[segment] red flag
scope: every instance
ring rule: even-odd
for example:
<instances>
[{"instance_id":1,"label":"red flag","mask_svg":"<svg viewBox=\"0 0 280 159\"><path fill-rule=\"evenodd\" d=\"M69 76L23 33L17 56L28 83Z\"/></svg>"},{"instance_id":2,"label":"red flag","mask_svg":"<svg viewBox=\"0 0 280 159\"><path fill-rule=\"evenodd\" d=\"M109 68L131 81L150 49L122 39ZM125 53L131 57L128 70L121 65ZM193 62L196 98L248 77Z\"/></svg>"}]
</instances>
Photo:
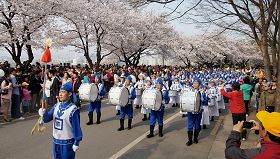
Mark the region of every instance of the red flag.
<instances>
[{"instance_id":1,"label":"red flag","mask_svg":"<svg viewBox=\"0 0 280 159\"><path fill-rule=\"evenodd\" d=\"M41 59L41 62L47 63L51 62L51 53L49 47L47 47Z\"/></svg>"}]
</instances>

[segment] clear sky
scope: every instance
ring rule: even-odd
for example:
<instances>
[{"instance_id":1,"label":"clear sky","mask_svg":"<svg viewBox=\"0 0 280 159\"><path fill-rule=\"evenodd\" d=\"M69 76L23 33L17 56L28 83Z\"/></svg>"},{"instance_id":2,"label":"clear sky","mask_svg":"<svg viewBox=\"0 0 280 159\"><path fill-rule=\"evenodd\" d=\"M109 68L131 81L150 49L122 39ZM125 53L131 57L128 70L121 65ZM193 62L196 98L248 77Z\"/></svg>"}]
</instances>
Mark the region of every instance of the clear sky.
<instances>
[{"instance_id":1,"label":"clear sky","mask_svg":"<svg viewBox=\"0 0 280 159\"><path fill-rule=\"evenodd\" d=\"M58 60L55 62L62 62L71 60L75 58L82 59L84 59L82 54L77 52L74 48L68 47L69 48L59 49L52 49L52 56L54 60ZM174 29L186 36L191 36L204 33L203 32L203 31L197 28L196 28L194 24L186 24L179 21L181 20L175 20L170 22L174 27ZM144 8L144 11L147 11L152 12L156 14L165 13L170 13L174 7L175 8L177 6L177 2L165 6L160 4L152 4ZM0 61L9 60L7 61L12 61L10 56L7 52L6 50L0 48ZM34 62L39 61L40 58L42 54L43 50L37 50L33 49L35 60L34 58ZM183 3L179 9L178 7L178 12L184 10L190 6L192 4L184 3ZM27 56L25 51L25 49L21 59L27 59ZM93 47L91 52L95 53L94 49ZM176 11L175 13L172 15L176 15ZM85 60L81 60L82 63Z\"/></svg>"}]
</instances>

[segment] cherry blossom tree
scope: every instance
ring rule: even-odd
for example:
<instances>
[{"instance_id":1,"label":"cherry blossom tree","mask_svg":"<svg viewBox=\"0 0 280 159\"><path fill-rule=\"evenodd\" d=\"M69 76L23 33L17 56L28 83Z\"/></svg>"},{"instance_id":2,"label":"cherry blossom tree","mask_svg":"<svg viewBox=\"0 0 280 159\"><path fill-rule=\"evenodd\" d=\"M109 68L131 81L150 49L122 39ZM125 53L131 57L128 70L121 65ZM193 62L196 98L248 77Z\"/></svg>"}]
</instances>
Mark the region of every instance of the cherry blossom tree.
<instances>
[{"instance_id":1,"label":"cherry blossom tree","mask_svg":"<svg viewBox=\"0 0 280 159\"><path fill-rule=\"evenodd\" d=\"M108 39L106 39L107 49L109 50L118 49L113 53L120 59L118 60L127 64L125 65L132 66L137 66L141 57L146 55L163 54L162 49L161 51L162 46L168 46L172 45L173 36L178 35L171 26L167 23L165 19L160 16L156 16L149 13L145 14L135 11L128 10L122 13L127 16L120 16L119 19L114 19L118 22L114 27L109 33Z\"/></svg>"},{"instance_id":2,"label":"cherry blossom tree","mask_svg":"<svg viewBox=\"0 0 280 159\"><path fill-rule=\"evenodd\" d=\"M37 1L33 0L20 0L22 1L14 0L1 0L0 5L0 28L1 32L0 37L0 47L3 47L11 56L15 63L21 65L22 63L21 56L25 48L28 55L28 60L24 63L30 64L34 58L32 50L32 46L36 46L43 45L36 42L42 37L41 31L42 26L43 27L47 20L48 15L52 14L52 10L56 7L56 3L50 1L40 0Z\"/></svg>"},{"instance_id":3,"label":"cherry blossom tree","mask_svg":"<svg viewBox=\"0 0 280 159\"><path fill-rule=\"evenodd\" d=\"M119 23L113 19L119 16L123 7L122 4L117 1L110 0L104 1L93 1L83 0L78 2L76 1L65 1L61 2L62 8L59 12L59 16L54 18L61 22L58 26L56 21L52 21L56 24L56 34L57 40L61 46L74 46L78 51L83 53L90 66L93 68L94 64L91 58L94 54L96 57L96 67L98 67L100 63L105 57L110 55L114 50L107 51L103 51L103 39L107 36L110 29L114 28L115 23ZM89 49L95 47L96 51L95 54L91 53Z\"/></svg>"},{"instance_id":4,"label":"cherry blossom tree","mask_svg":"<svg viewBox=\"0 0 280 159\"><path fill-rule=\"evenodd\" d=\"M184 63L185 65L190 66L191 62L203 66L211 67L214 66L222 66L226 64L233 66L234 65L238 65L243 68L249 65L252 65L251 61L260 63L261 59L261 53L257 45L248 40L234 39L226 38L228 37L221 35L217 36L213 33L211 34L194 36L190 37L186 37L182 40L178 40L177 45L174 49L175 57L178 57L178 60Z\"/></svg>"}]
</instances>

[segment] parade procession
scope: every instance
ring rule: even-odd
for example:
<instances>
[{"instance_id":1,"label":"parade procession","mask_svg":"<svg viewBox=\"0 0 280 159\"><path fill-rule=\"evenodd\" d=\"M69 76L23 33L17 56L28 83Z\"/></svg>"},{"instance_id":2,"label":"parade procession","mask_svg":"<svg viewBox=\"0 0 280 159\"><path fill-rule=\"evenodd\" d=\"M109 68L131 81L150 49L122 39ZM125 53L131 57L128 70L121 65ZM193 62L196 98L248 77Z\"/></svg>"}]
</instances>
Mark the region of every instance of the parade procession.
<instances>
[{"instance_id":1,"label":"parade procession","mask_svg":"<svg viewBox=\"0 0 280 159\"><path fill-rule=\"evenodd\" d=\"M280 159L280 2L276 0L264 0L260 1L250 0L137 0L59 0L0 0L0 144L0 159L93 159L181 159L185 158L204 159Z\"/></svg>"}]
</instances>

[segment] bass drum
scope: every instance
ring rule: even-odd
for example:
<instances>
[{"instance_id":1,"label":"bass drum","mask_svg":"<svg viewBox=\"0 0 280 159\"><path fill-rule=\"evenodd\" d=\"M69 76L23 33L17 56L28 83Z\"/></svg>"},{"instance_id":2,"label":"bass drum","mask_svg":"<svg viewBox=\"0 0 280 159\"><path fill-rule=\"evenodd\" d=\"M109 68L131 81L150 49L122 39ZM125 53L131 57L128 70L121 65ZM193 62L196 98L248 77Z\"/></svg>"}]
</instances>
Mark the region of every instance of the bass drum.
<instances>
[{"instance_id":1,"label":"bass drum","mask_svg":"<svg viewBox=\"0 0 280 159\"><path fill-rule=\"evenodd\" d=\"M162 102L163 98L162 100L162 95L161 91L157 90L153 90L149 89L150 90L146 90L143 92L142 99L142 103L145 108L148 109L156 110L156 111L160 109L161 107Z\"/></svg>"},{"instance_id":2,"label":"bass drum","mask_svg":"<svg viewBox=\"0 0 280 159\"><path fill-rule=\"evenodd\" d=\"M127 105L129 100L129 92L127 88L123 87L112 87L109 92L108 96L109 102L110 103L114 105L119 105L123 107Z\"/></svg>"},{"instance_id":3,"label":"bass drum","mask_svg":"<svg viewBox=\"0 0 280 159\"><path fill-rule=\"evenodd\" d=\"M79 88L79 97L81 101L93 102L97 99L99 90L98 89L97 85L92 83L91 84L89 83L83 83Z\"/></svg>"},{"instance_id":4,"label":"bass drum","mask_svg":"<svg viewBox=\"0 0 280 159\"><path fill-rule=\"evenodd\" d=\"M184 112L191 112L196 113L200 111L201 107L201 93L199 91L195 92L191 91L183 91L182 96L181 94L180 105L181 110L184 114Z\"/></svg>"}]
</instances>

